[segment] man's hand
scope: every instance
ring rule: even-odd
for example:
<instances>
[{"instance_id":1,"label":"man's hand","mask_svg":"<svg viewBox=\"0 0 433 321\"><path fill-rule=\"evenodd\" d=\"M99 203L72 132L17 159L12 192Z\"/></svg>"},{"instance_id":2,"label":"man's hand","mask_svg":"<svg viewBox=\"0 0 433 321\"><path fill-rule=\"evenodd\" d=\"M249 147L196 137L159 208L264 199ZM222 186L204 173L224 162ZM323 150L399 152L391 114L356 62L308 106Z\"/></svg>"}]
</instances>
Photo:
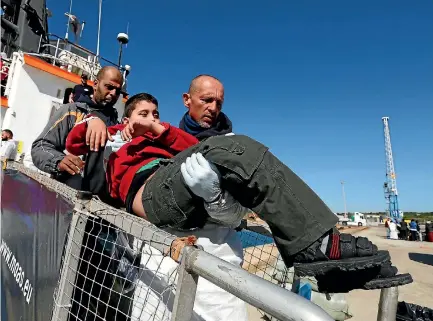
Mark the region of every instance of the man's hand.
<instances>
[{"instance_id":1,"label":"man's hand","mask_svg":"<svg viewBox=\"0 0 433 321\"><path fill-rule=\"evenodd\" d=\"M84 167L85 163L77 156L71 155L67 155L59 162L58 166L58 170L62 172L65 171L72 175L79 174Z\"/></svg>"},{"instance_id":2,"label":"man's hand","mask_svg":"<svg viewBox=\"0 0 433 321\"><path fill-rule=\"evenodd\" d=\"M141 136L148 132L150 132L155 135L159 135L165 129L163 125L156 123L151 120L146 119L142 119L138 121L130 121L122 131L121 136L124 141L131 141L133 138Z\"/></svg>"},{"instance_id":3,"label":"man's hand","mask_svg":"<svg viewBox=\"0 0 433 321\"><path fill-rule=\"evenodd\" d=\"M105 124L102 120L98 118L93 119L89 120L87 129L86 134L86 145L90 145L90 151L98 151L100 147L104 147L107 140L113 141L112 137L108 132Z\"/></svg>"},{"instance_id":4,"label":"man's hand","mask_svg":"<svg viewBox=\"0 0 433 321\"><path fill-rule=\"evenodd\" d=\"M220 182L220 174L216 167L204 158L201 153L196 153L187 158L185 162L181 164L181 172L186 185L187 185L194 194L204 199L204 201L209 202L216 200L221 193Z\"/></svg>"}]
</instances>

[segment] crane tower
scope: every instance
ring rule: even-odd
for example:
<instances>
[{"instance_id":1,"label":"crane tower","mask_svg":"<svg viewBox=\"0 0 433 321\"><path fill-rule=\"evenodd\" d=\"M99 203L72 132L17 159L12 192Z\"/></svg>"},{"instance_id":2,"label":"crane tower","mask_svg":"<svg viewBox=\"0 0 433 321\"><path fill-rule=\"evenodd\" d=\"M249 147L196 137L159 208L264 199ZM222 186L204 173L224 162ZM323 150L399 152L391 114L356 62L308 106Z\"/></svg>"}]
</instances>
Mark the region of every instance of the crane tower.
<instances>
[{"instance_id":1,"label":"crane tower","mask_svg":"<svg viewBox=\"0 0 433 321\"><path fill-rule=\"evenodd\" d=\"M398 200L398 193L396 181L396 177L394 165L389 127L389 117L382 117L384 129L385 152L386 160L386 180L384 184L384 189L385 197L388 207L389 216L395 218L401 219L402 214L399 209Z\"/></svg>"}]
</instances>

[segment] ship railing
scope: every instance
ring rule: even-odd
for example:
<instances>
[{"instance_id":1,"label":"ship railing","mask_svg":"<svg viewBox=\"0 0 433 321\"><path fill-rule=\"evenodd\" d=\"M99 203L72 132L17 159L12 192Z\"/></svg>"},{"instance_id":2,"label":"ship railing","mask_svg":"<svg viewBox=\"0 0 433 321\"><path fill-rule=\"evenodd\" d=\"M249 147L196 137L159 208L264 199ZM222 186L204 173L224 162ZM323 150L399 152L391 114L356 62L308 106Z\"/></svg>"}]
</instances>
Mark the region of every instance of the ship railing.
<instances>
[{"instance_id":1,"label":"ship railing","mask_svg":"<svg viewBox=\"0 0 433 321\"><path fill-rule=\"evenodd\" d=\"M89 76L90 80L96 80L96 75L100 68L106 66L113 66L124 72L124 67L118 65L112 61L96 54L89 50L81 46L66 39L53 34L48 34L48 43L44 43L42 35L39 42L38 55L41 57L62 68L66 68L71 72L82 73L84 70Z\"/></svg>"}]
</instances>

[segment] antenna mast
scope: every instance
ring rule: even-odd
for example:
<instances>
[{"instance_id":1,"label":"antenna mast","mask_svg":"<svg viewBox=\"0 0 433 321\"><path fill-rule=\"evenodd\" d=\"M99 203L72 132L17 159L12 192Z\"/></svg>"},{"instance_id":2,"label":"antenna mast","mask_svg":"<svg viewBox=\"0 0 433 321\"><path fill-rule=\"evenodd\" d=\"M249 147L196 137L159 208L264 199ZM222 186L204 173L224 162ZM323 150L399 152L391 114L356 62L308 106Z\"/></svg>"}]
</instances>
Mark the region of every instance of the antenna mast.
<instances>
[{"instance_id":1,"label":"antenna mast","mask_svg":"<svg viewBox=\"0 0 433 321\"><path fill-rule=\"evenodd\" d=\"M100 51L100 39L101 27L102 9L102 0L99 0L98 15L98 25L97 38L97 42L96 55L97 59L99 59Z\"/></svg>"},{"instance_id":2,"label":"antenna mast","mask_svg":"<svg viewBox=\"0 0 433 321\"><path fill-rule=\"evenodd\" d=\"M68 40L69 34L69 30L70 26L69 26L72 13L72 5L73 1L71 0L70 1L70 5L68 14L68 18L66 31L65 39Z\"/></svg>"},{"instance_id":3,"label":"antenna mast","mask_svg":"<svg viewBox=\"0 0 433 321\"><path fill-rule=\"evenodd\" d=\"M384 128L385 153L386 159L386 180L384 184L384 191L385 197L388 207L389 216L395 218L401 219L401 213L399 209L398 200L398 193L396 181L396 176L394 166L390 134L389 127L389 117L382 117Z\"/></svg>"}]
</instances>

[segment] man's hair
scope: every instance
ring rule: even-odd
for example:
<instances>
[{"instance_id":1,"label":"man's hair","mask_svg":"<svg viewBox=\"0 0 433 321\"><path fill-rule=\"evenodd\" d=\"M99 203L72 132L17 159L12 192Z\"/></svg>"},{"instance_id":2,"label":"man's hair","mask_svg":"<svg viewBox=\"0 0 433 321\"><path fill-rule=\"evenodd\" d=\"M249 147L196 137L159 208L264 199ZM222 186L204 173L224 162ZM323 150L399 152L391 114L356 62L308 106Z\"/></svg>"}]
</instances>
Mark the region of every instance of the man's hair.
<instances>
[{"instance_id":1,"label":"man's hair","mask_svg":"<svg viewBox=\"0 0 433 321\"><path fill-rule=\"evenodd\" d=\"M10 138L13 138L13 132L11 130L7 129L5 129L1 130L9 134Z\"/></svg>"},{"instance_id":2,"label":"man's hair","mask_svg":"<svg viewBox=\"0 0 433 321\"><path fill-rule=\"evenodd\" d=\"M205 74L201 74L193 78L190 84L189 88L188 93L191 93L197 86L198 81L202 78L204 77L208 77L213 79L221 83L221 81L217 78L211 75Z\"/></svg>"},{"instance_id":3,"label":"man's hair","mask_svg":"<svg viewBox=\"0 0 433 321\"><path fill-rule=\"evenodd\" d=\"M155 97L150 94L146 93L141 93L134 95L127 100L125 104L124 114L123 117L130 117L138 102L145 101L154 104L157 108L158 106L158 101Z\"/></svg>"}]
</instances>

